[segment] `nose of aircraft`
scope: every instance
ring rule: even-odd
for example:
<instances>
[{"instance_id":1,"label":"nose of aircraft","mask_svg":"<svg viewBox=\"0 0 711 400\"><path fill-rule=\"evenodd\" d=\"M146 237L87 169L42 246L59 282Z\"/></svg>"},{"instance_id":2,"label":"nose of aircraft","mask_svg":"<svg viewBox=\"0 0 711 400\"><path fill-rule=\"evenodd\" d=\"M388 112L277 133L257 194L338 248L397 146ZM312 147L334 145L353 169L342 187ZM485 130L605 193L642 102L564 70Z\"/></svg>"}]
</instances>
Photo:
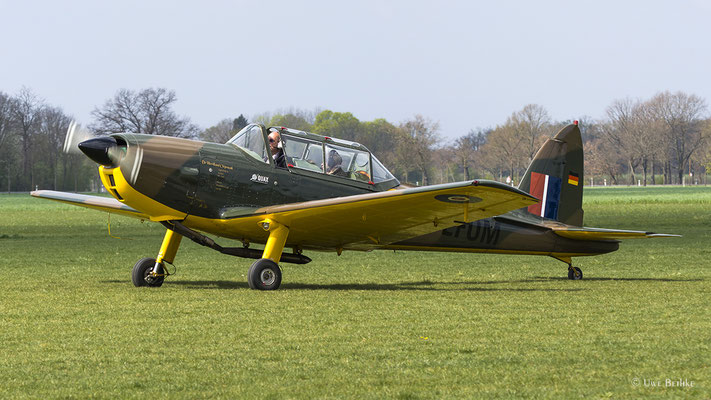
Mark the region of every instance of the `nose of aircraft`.
<instances>
[{"instance_id":1,"label":"nose of aircraft","mask_svg":"<svg viewBox=\"0 0 711 400\"><path fill-rule=\"evenodd\" d=\"M97 138L93 138L82 142L78 144L79 149L92 160L101 165L107 166L111 166L115 163L111 156L112 150L118 146L116 139L112 137L99 137Z\"/></svg>"}]
</instances>

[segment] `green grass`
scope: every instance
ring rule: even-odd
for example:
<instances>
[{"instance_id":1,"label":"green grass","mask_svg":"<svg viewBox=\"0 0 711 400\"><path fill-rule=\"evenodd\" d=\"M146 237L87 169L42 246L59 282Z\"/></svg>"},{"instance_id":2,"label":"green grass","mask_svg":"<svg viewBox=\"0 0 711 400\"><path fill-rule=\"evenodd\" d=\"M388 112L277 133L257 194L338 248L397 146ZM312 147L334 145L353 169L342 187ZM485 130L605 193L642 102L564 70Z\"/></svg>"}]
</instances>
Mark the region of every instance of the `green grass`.
<instances>
[{"instance_id":1,"label":"green grass","mask_svg":"<svg viewBox=\"0 0 711 400\"><path fill-rule=\"evenodd\" d=\"M711 188L586 189L586 225L684 234L682 238L625 241L617 253L574 260L586 274L583 281L567 281L565 264L543 257L391 252L353 253L308 253L315 261L305 266L284 265L282 290L270 292L249 291L245 277L250 260L228 257L185 240L176 258L177 273L158 289L132 287L129 270L138 258L156 255L164 229L159 225L116 216L111 219L112 238L106 234L107 214L18 195L0 195L0 398L438 398L709 398L711 394L711 267ZM694 388L664 387L666 379L694 381ZM645 386L644 381L661 381L662 388Z\"/></svg>"},{"instance_id":2,"label":"green grass","mask_svg":"<svg viewBox=\"0 0 711 400\"><path fill-rule=\"evenodd\" d=\"M585 188L585 205L598 204L657 204L661 203L668 204L711 204L711 188L704 186L691 186L681 187L677 186L631 187L621 187L601 187Z\"/></svg>"}]
</instances>

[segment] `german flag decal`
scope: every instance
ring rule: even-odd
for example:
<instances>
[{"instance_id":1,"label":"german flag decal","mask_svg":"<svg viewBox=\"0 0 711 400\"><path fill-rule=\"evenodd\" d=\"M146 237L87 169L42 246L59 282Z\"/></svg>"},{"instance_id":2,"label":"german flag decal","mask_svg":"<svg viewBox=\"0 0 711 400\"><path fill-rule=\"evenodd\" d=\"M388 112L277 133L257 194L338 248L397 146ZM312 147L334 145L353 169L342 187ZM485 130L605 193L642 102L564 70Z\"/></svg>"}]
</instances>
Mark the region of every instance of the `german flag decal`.
<instances>
[{"instance_id":1,"label":"german flag decal","mask_svg":"<svg viewBox=\"0 0 711 400\"><path fill-rule=\"evenodd\" d=\"M571 172L570 171L568 179L568 183L572 185L578 186L579 182L579 176L577 173Z\"/></svg>"}]
</instances>

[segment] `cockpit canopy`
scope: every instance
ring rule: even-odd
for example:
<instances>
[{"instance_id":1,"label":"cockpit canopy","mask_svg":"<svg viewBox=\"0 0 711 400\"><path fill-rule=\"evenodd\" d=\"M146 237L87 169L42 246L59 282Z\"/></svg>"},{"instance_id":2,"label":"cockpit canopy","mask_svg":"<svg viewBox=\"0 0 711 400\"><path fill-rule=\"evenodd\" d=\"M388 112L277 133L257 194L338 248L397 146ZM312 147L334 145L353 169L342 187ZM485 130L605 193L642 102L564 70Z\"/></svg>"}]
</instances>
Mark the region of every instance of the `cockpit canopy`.
<instances>
[{"instance_id":1,"label":"cockpit canopy","mask_svg":"<svg viewBox=\"0 0 711 400\"><path fill-rule=\"evenodd\" d=\"M281 147L287 160L288 168L325 174L362 182L373 184L389 181L394 181L396 187L397 181L394 177L370 152L365 146L357 143L281 127L271 127L267 130L261 124L249 124L227 142L240 148L257 160L268 163L270 158L269 146L265 140L269 131L277 130L281 138Z\"/></svg>"}]
</instances>

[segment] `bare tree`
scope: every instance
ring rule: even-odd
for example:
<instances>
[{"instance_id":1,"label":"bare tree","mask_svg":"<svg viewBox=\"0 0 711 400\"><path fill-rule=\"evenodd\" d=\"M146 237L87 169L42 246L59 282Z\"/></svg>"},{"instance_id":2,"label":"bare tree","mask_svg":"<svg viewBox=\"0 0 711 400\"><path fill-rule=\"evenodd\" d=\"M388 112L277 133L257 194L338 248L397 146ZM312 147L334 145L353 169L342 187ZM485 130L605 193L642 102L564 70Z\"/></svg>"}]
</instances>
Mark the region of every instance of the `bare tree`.
<instances>
[{"instance_id":1,"label":"bare tree","mask_svg":"<svg viewBox=\"0 0 711 400\"><path fill-rule=\"evenodd\" d=\"M704 170L704 174L702 178L703 184L707 184L707 176L710 171L711 173L711 140L706 140L706 141L693 156L695 159ZM706 135L711 135L711 119L706 119L706 125L705 130L707 131Z\"/></svg>"},{"instance_id":2,"label":"bare tree","mask_svg":"<svg viewBox=\"0 0 711 400\"><path fill-rule=\"evenodd\" d=\"M45 106L44 101L37 96L27 87L23 87L14 99L13 116L14 123L18 130L21 143L23 158L23 173L26 178L29 174L30 188L34 189L35 185L34 169L32 167L33 161L32 142L32 138L36 131L39 118L42 110Z\"/></svg>"},{"instance_id":3,"label":"bare tree","mask_svg":"<svg viewBox=\"0 0 711 400\"><path fill-rule=\"evenodd\" d=\"M487 134L492 131L490 130L477 129L479 130L471 130L468 134L457 139L455 143L454 150L457 161L463 171L465 180L471 180L470 168L475 158L475 156L481 147L485 143Z\"/></svg>"},{"instance_id":4,"label":"bare tree","mask_svg":"<svg viewBox=\"0 0 711 400\"><path fill-rule=\"evenodd\" d=\"M439 130L439 124L418 114L413 119L405 121L400 126L403 137L398 143L401 159L410 157L421 173L423 185L427 185L430 180L428 176L428 169L431 163L432 151L440 141Z\"/></svg>"},{"instance_id":5,"label":"bare tree","mask_svg":"<svg viewBox=\"0 0 711 400\"><path fill-rule=\"evenodd\" d=\"M60 161L64 161L62 170L63 176L62 183L66 180L68 172L67 161L69 155L61 153L66 133L71 122L72 118L64 113L60 108L54 107L46 107L41 111L38 126L38 131L46 145L45 153L44 157L50 168L52 173L52 185L55 190L59 188Z\"/></svg>"},{"instance_id":6,"label":"bare tree","mask_svg":"<svg viewBox=\"0 0 711 400\"><path fill-rule=\"evenodd\" d=\"M432 150L432 161L435 167L435 171L434 175L435 181L432 183L443 183L455 181L454 172L457 166L455 152L455 148L452 146L446 146Z\"/></svg>"},{"instance_id":7,"label":"bare tree","mask_svg":"<svg viewBox=\"0 0 711 400\"><path fill-rule=\"evenodd\" d=\"M708 140L709 132L706 128L704 117L707 110L706 101L695 95L689 95L683 92L671 93L667 91L656 95L648 102L652 113L664 123L664 133L670 144L670 151L676 166L679 182L683 182L684 169L692 154Z\"/></svg>"},{"instance_id":8,"label":"bare tree","mask_svg":"<svg viewBox=\"0 0 711 400\"><path fill-rule=\"evenodd\" d=\"M270 112L264 112L262 113L256 114L251 117L252 122L255 123L260 123L260 124L268 126L272 118L272 113Z\"/></svg>"},{"instance_id":9,"label":"bare tree","mask_svg":"<svg viewBox=\"0 0 711 400\"><path fill-rule=\"evenodd\" d=\"M619 148L625 156L631 175L630 185L636 180L634 168L638 165L639 161L634 143L635 126L635 122L634 110L638 103L628 98L616 100L605 110L611 123L603 125L603 136L608 140L610 144Z\"/></svg>"},{"instance_id":10,"label":"bare tree","mask_svg":"<svg viewBox=\"0 0 711 400\"><path fill-rule=\"evenodd\" d=\"M531 161L547 136L551 120L549 115L545 108L536 104L527 104L523 109L512 114L509 123L515 127L518 135L522 136L525 140L522 144L529 163Z\"/></svg>"},{"instance_id":11,"label":"bare tree","mask_svg":"<svg viewBox=\"0 0 711 400\"><path fill-rule=\"evenodd\" d=\"M8 95L0 91L0 153L3 149L4 146L11 141L7 139L12 135L11 125L13 121L13 110L14 104L12 98ZM2 157L2 161L4 161L8 193L11 189L11 173L10 169L12 164L11 153L9 150L8 154Z\"/></svg>"},{"instance_id":12,"label":"bare tree","mask_svg":"<svg viewBox=\"0 0 711 400\"><path fill-rule=\"evenodd\" d=\"M485 155L486 169L490 171L492 174L497 175L499 180L503 180L503 172L506 171L510 174L511 178L516 181L522 167L528 164L527 160L529 155L527 148L527 137L524 136L512 116L508 118L505 124L497 127L488 135L486 144L481 148Z\"/></svg>"},{"instance_id":13,"label":"bare tree","mask_svg":"<svg viewBox=\"0 0 711 400\"><path fill-rule=\"evenodd\" d=\"M628 99L614 101L612 105L606 110L610 120L610 124L604 124L603 136L612 144L619 147L624 155L631 174L632 184L636 182L635 169L638 165L642 167L644 185L647 185L649 167L653 164L656 157L662 153L662 148L660 144L663 140L660 130L659 120L657 119L649 102L635 101Z\"/></svg>"},{"instance_id":14,"label":"bare tree","mask_svg":"<svg viewBox=\"0 0 711 400\"><path fill-rule=\"evenodd\" d=\"M207 141L218 143L225 143L237 132L233 130L234 125L233 120L229 119L224 119L216 125L206 129L199 134L199 138L202 140Z\"/></svg>"},{"instance_id":15,"label":"bare tree","mask_svg":"<svg viewBox=\"0 0 711 400\"><path fill-rule=\"evenodd\" d=\"M633 117L632 134L630 140L632 142L634 151L640 162L643 174L643 185L647 187L649 169L652 168L652 182L654 182L654 161L663 154L663 150L659 144L664 142L662 137L663 129L662 123L654 115L653 107L647 102L641 102L636 104L633 110Z\"/></svg>"},{"instance_id":16,"label":"bare tree","mask_svg":"<svg viewBox=\"0 0 711 400\"><path fill-rule=\"evenodd\" d=\"M151 88L136 92L126 89L120 89L113 98L107 100L101 108L95 108L91 115L96 119L90 126L91 129L100 134L127 132L182 137L193 137L197 136L198 128L186 117L178 117L172 109L172 105L177 99L175 92L162 88Z\"/></svg>"},{"instance_id":17,"label":"bare tree","mask_svg":"<svg viewBox=\"0 0 711 400\"><path fill-rule=\"evenodd\" d=\"M0 148L1 150L4 142L5 142L5 138L9 136L11 130L10 126L12 119L12 100L10 96L1 91L0 92Z\"/></svg>"},{"instance_id":18,"label":"bare tree","mask_svg":"<svg viewBox=\"0 0 711 400\"><path fill-rule=\"evenodd\" d=\"M586 144L584 148L585 156L585 173L590 176L597 175L610 175L612 185L618 183L618 176L621 170L622 160L622 155L619 147L615 146L608 140L604 138L596 138Z\"/></svg>"}]
</instances>

